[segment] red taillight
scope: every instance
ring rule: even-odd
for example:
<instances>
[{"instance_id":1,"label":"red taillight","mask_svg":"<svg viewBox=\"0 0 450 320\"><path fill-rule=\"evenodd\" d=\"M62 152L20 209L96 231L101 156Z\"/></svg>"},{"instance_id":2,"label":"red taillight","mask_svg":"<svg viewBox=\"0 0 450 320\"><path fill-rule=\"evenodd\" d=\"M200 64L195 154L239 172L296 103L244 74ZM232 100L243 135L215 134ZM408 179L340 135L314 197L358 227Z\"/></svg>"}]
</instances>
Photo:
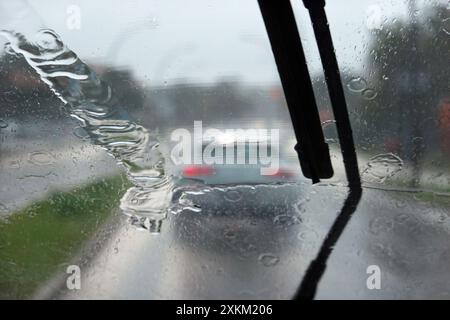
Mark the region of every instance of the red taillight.
<instances>
[{"instance_id":1,"label":"red taillight","mask_svg":"<svg viewBox=\"0 0 450 320\"><path fill-rule=\"evenodd\" d=\"M215 174L215 171L213 167L207 166L189 166L184 168L183 173L184 176L188 177L207 176Z\"/></svg>"},{"instance_id":2,"label":"red taillight","mask_svg":"<svg viewBox=\"0 0 450 320\"><path fill-rule=\"evenodd\" d=\"M280 178L289 179L295 177L295 173L289 170L280 168L277 172L270 176L274 178Z\"/></svg>"}]
</instances>

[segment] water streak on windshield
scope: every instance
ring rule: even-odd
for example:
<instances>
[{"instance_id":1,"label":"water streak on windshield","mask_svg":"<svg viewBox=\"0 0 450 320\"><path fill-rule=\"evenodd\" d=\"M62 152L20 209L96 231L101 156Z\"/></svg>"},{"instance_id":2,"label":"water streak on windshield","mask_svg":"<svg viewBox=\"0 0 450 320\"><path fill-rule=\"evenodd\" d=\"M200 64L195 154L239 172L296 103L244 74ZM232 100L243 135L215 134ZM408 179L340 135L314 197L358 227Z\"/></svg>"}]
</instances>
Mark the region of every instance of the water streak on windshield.
<instances>
[{"instance_id":1,"label":"water streak on windshield","mask_svg":"<svg viewBox=\"0 0 450 320\"><path fill-rule=\"evenodd\" d=\"M165 172L165 160L158 148L159 144L155 134L131 120L125 109L116 96L112 87L104 81L72 51L66 46L55 32L48 29L39 31L32 40L19 33L8 31L0 32L9 40L7 52L22 55L30 66L38 73L40 77L62 101L70 107L69 112L71 116L79 120L81 127L85 129L93 143L101 147L114 157L125 170L133 186L127 190L126 194L122 197L120 207L125 214L133 218L130 220L153 233L159 233L161 226L161 221L166 217L167 207L172 193L173 177Z\"/></svg>"}]
</instances>

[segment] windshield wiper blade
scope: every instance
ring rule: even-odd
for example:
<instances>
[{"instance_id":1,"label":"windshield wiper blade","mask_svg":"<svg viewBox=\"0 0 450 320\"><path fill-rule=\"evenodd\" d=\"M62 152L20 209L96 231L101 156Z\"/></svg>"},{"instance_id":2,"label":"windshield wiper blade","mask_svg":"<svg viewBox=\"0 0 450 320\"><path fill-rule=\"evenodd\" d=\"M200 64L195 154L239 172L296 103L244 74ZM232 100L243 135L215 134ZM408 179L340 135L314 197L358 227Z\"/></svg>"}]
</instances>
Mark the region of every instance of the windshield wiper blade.
<instances>
[{"instance_id":1,"label":"windshield wiper blade","mask_svg":"<svg viewBox=\"0 0 450 320\"><path fill-rule=\"evenodd\" d=\"M321 178L330 178L334 175L328 146L325 142L320 119L302 45L290 1L258 0L259 5L269 38L283 88L297 142L295 149L298 154L303 175L308 178L312 179L313 183L319 182Z\"/></svg>"},{"instance_id":2,"label":"windshield wiper blade","mask_svg":"<svg viewBox=\"0 0 450 320\"><path fill-rule=\"evenodd\" d=\"M323 134L309 74L300 38L291 5L289 0L272 1L268 0L258 0L260 8L271 44L280 76L298 143L296 147L304 175L316 182L321 178L330 178L333 174L328 147L324 140ZM318 284L325 271L327 261L344 230L356 209L362 196L361 182L351 126L350 122L338 65L324 8L325 0L303 0L305 6L309 11L324 71L327 86L333 111L349 189L348 195L341 210L324 240L316 258L312 260L303 278L298 291L295 296L296 299L313 299L316 293Z\"/></svg>"},{"instance_id":3,"label":"windshield wiper blade","mask_svg":"<svg viewBox=\"0 0 450 320\"><path fill-rule=\"evenodd\" d=\"M343 89L338 65L332 40L325 11L325 0L303 0L305 6L309 11L318 48L323 67L331 103L336 123L336 127L343 155L343 159L347 178L350 186L355 185L360 186L360 178L353 136Z\"/></svg>"},{"instance_id":4,"label":"windshield wiper blade","mask_svg":"<svg viewBox=\"0 0 450 320\"><path fill-rule=\"evenodd\" d=\"M318 255L310 264L306 272L299 289L295 297L297 299L314 299L319 282L325 271L327 261L346 226L350 220L358 205L362 195L362 190L359 169L352 131L343 89L338 65L332 40L325 11L325 0L303 0L304 5L309 11L312 24L321 59L333 111L336 122L336 126L342 154L349 190L348 195L339 214L335 220L320 248Z\"/></svg>"}]
</instances>

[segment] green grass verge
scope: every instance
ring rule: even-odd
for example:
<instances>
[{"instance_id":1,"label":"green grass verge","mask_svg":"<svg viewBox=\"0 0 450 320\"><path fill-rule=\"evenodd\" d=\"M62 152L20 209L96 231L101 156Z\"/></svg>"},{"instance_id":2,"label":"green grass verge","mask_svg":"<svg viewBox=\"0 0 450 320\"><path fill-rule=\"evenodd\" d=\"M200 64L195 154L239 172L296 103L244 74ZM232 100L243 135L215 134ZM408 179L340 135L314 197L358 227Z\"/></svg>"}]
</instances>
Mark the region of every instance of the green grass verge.
<instances>
[{"instance_id":1,"label":"green grass verge","mask_svg":"<svg viewBox=\"0 0 450 320\"><path fill-rule=\"evenodd\" d=\"M0 220L0 299L21 299L29 297L36 289L79 252L84 242L92 237L95 232L119 205L120 198L130 185L123 176L115 176L66 192L55 193L45 200L34 203L22 210L15 213L5 220Z\"/></svg>"}]
</instances>

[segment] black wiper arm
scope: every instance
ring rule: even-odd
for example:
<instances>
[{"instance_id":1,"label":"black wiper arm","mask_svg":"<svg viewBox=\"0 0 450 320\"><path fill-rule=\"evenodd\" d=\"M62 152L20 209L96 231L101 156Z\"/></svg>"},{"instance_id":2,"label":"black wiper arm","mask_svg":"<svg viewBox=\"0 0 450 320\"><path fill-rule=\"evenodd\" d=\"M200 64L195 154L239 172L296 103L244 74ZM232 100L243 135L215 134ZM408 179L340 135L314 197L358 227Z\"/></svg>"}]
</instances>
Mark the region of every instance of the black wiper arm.
<instances>
[{"instance_id":1,"label":"black wiper arm","mask_svg":"<svg viewBox=\"0 0 450 320\"><path fill-rule=\"evenodd\" d=\"M297 141L296 149L304 176L311 179L314 183L319 182L321 178L329 178L333 176L333 171L328 146L325 142L320 119L302 45L290 1L258 0L259 5L267 31L285 95Z\"/></svg>"},{"instance_id":2,"label":"black wiper arm","mask_svg":"<svg viewBox=\"0 0 450 320\"><path fill-rule=\"evenodd\" d=\"M326 263L343 231L350 220L358 205L362 195L361 181L350 121L340 76L339 69L331 36L325 11L325 0L303 0L305 6L309 11L323 67L330 98L336 123L337 131L344 163L349 189L348 195L339 214L335 220L320 248L318 255L310 264L295 297L297 299L314 299L317 290L318 284L326 269Z\"/></svg>"},{"instance_id":3,"label":"black wiper arm","mask_svg":"<svg viewBox=\"0 0 450 320\"><path fill-rule=\"evenodd\" d=\"M325 0L303 0L305 6L309 11L323 67L332 107L336 123L336 127L343 155L343 159L347 178L350 186L355 185L360 186L360 178L352 131L348 113L338 65L332 40L325 11Z\"/></svg>"},{"instance_id":4,"label":"black wiper arm","mask_svg":"<svg viewBox=\"0 0 450 320\"><path fill-rule=\"evenodd\" d=\"M327 143L325 143L308 69L291 5L289 0L258 0L260 8L269 37L286 98L293 125L298 143L296 147L304 175L316 182L321 178L330 178L333 174ZM303 279L295 298L300 299L314 299L318 284L325 271L327 261L342 233L356 209L362 195L362 191L359 170L352 132L338 65L324 8L325 0L303 0L305 7L309 10L326 80L335 120L349 188L349 192L341 210L324 240L316 257L310 264Z\"/></svg>"}]
</instances>

